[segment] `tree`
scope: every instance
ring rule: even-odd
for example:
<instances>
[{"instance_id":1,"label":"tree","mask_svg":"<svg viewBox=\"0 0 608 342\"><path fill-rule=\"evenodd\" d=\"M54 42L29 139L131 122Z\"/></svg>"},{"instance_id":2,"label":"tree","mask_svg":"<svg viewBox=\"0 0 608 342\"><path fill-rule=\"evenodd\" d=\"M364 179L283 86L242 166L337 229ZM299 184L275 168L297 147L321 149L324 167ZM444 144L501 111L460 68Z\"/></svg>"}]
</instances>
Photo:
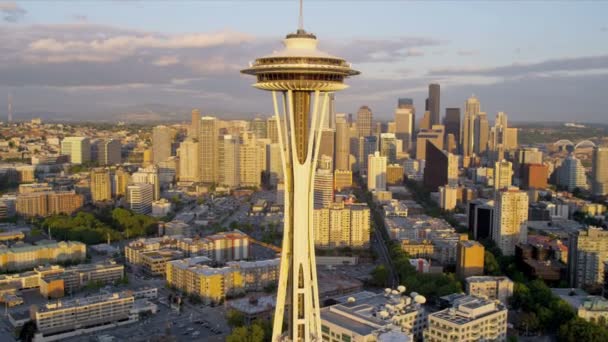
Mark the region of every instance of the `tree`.
<instances>
[{"instance_id":1,"label":"tree","mask_svg":"<svg viewBox=\"0 0 608 342\"><path fill-rule=\"evenodd\" d=\"M238 327L233 330L231 334L226 337L226 342L265 342L265 334L264 330L262 326L258 324L254 324L249 327Z\"/></svg>"},{"instance_id":2,"label":"tree","mask_svg":"<svg viewBox=\"0 0 608 342\"><path fill-rule=\"evenodd\" d=\"M21 341L28 342L32 341L37 329L36 326L35 322L31 320L28 320L23 326L19 334L19 338Z\"/></svg>"},{"instance_id":3,"label":"tree","mask_svg":"<svg viewBox=\"0 0 608 342\"><path fill-rule=\"evenodd\" d=\"M229 310L226 315L227 323L228 321L229 326L233 328L240 327L244 325L244 316L241 312L234 310Z\"/></svg>"},{"instance_id":4,"label":"tree","mask_svg":"<svg viewBox=\"0 0 608 342\"><path fill-rule=\"evenodd\" d=\"M608 341L608 330L603 327L586 321L577 317L560 326L558 336L558 340L561 342L579 342L583 341L588 342L599 342Z\"/></svg>"},{"instance_id":5,"label":"tree","mask_svg":"<svg viewBox=\"0 0 608 342\"><path fill-rule=\"evenodd\" d=\"M484 268L485 274L495 276L501 275L500 265L492 253L486 250L484 254Z\"/></svg>"},{"instance_id":6,"label":"tree","mask_svg":"<svg viewBox=\"0 0 608 342\"><path fill-rule=\"evenodd\" d=\"M373 285L381 287L387 286L388 281L389 277L389 272L384 265L380 265L373 269L371 273L372 279L371 281Z\"/></svg>"},{"instance_id":7,"label":"tree","mask_svg":"<svg viewBox=\"0 0 608 342\"><path fill-rule=\"evenodd\" d=\"M538 330L540 326L540 322L535 313L531 312L524 312L518 315L518 319L517 326L520 331L530 332L534 332Z\"/></svg>"}]
</instances>

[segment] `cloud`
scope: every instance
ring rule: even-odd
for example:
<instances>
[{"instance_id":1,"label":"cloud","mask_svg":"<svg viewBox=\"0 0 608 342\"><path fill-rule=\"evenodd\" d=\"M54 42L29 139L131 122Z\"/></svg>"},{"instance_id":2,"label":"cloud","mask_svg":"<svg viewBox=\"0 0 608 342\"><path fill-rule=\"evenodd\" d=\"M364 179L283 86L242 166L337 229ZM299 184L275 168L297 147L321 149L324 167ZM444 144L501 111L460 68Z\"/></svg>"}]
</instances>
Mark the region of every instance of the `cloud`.
<instances>
[{"instance_id":1,"label":"cloud","mask_svg":"<svg viewBox=\"0 0 608 342\"><path fill-rule=\"evenodd\" d=\"M425 37L415 37L406 36L393 39L354 39L345 43L331 41L327 49L330 52L340 56L346 56L351 62L358 63L392 62L405 59L408 57L420 56L425 55L421 48L443 45L448 41Z\"/></svg>"},{"instance_id":2,"label":"cloud","mask_svg":"<svg viewBox=\"0 0 608 342\"><path fill-rule=\"evenodd\" d=\"M14 23L20 21L26 15L27 11L14 2L2 2L0 5L0 12L2 19L6 22Z\"/></svg>"},{"instance_id":3,"label":"cloud","mask_svg":"<svg viewBox=\"0 0 608 342\"><path fill-rule=\"evenodd\" d=\"M176 64L180 62L179 57L174 55L169 55L171 56L162 56L153 62L154 65L161 66L167 66Z\"/></svg>"},{"instance_id":4,"label":"cloud","mask_svg":"<svg viewBox=\"0 0 608 342\"><path fill-rule=\"evenodd\" d=\"M467 75L505 77L516 77L564 72L583 72L591 70L597 70L608 69L608 55L602 55L600 56L589 56L547 60L535 63L514 63L510 65L491 67L451 67L430 69L429 75L442 76L448 76Z\"/></svg>"},{"instance_id":5,"label":"cloud","mask_svg":"<svg viewBox=\"0 0 608 342\"><path fill-rule=\"evenodd\" d=\"M72 17L73 20L77 22L88 22L88 16L83 14L73 14Z\"/></svg>"},{"instance_id":6,"label":"cloud","mask_svg":"<svg viewBox=\"0 0 608 342\"><path fill-rule=\"evenodd\" d=\"M468 50L464 49L462 50L458 50L457 53L458 55L463 56L470 56L477 55L481 52L478 50Z\"/></svg>"},{"instance_id":7,"label":"cloud","mask_svg":"<svg viewBox=\"0 0 608 342\"><path fill-rule=\"evenodd\" d=\"M30 61L35 62L59 63L75 61L96 62L104 62L116 60L133 55L146 49L182 49L207 48L224 45L235 45L250 41L254 38L244 33L228 31L209 33L197 33L177 35L163 35L151 33L123 35L75 40L56 38L45 38L30 42L26 51L27 57Z\"/></svg>"}]
</instances>

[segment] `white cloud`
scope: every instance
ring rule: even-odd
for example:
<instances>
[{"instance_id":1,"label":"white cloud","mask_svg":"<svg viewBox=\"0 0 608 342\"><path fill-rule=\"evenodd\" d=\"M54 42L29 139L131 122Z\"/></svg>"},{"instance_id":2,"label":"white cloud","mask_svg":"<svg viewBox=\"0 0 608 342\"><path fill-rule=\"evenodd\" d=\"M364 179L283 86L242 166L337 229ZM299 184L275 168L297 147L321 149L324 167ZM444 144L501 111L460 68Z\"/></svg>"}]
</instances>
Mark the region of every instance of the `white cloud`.
<instances>
[{"instance_id":1,"label":"white cloud","mask_svg":"<svg viewBox=\"0 0 608 342\"><path fill-rule=\"evenodd\" d=\"M175 56L176 55L173 55L169 56L162 56L157 59L153 62L154 65L159 66L167 66L176 64L180 62L179 57Z\"/></svg>"},{"instance_id":2,"label":"white cloud","mask_svg":"<svg viewBox=\"0 0 608 342\"><path fill-rule=\"evenodd\" d=\"M9 2L0 2L0 12L2 17L5 22L9 22L13 23L18 21L22 19L25 15L28 12L16 3L16 2L13 1Z\"/></svg>"}]
</instances>

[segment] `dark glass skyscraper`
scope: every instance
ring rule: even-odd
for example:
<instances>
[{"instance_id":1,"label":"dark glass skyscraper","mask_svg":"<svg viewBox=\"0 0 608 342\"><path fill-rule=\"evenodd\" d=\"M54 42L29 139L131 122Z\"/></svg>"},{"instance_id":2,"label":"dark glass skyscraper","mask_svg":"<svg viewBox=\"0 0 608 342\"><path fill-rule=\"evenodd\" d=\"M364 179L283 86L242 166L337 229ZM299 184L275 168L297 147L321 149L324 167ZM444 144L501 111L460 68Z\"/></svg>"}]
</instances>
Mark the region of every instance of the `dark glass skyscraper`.
<instances>
[{"instance_id":1,"label":"dark glass skyscraper","mask_svg":"<svg viewBox=\"0 0 608 342\"><path fill-rule=\"evenodd\" d=\"M458 143L460 140L460 108L446 108L446 113L444 121L446 140L447 142L447 134L453 134L456 142Z\"/></svg>"},{"instance_id":2,"label":"dark glass skyscraper","mask_svg":"<svg viewBox=\"0 0 608 342\"><path fill-rule=\"evenodd\" d=\"M440 120L440 84L429 84L428 110L430 113L430 128L433 125L437 125L441 123Z\"/></svg>"}]
</instances>

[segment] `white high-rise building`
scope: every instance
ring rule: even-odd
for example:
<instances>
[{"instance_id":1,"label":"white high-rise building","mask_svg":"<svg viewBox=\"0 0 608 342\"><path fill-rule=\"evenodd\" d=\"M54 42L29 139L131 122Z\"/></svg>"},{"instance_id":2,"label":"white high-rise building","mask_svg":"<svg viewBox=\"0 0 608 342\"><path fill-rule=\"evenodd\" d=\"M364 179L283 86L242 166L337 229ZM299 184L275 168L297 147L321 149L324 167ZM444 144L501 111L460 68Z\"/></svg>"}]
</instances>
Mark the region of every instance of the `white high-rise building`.
<instances>
[{"instance_id":1,"label":"white high-rise building","mask_svg":"<svg viewBox=\"0 0 608 342\"><path fill-rule=\"evenodd\" d=\"M240 185L240 161L239 148L240 146L238 137L231 135L225 135L220 139L219 146L219 180L219 184L231 187L236 187Z\"/></svg>"},{"instance_id":2,"label":"white high-rise building","mask_svg":"<svg viewBox=\"0 0 608 342\"><path fill-rule=\"evenodd\" d=\"M277 143L273 143L266 145L267 152L266 153L266 172L268 173L269 181L270 185L276 185L283 181L283 173L281 157L280 145Z\"/></svg>"},{"instance_id":3,"label":"white high-rise building","mask_svg":"<svg viewBox=\"0 0 608 342\"><path fill-rule=\"evenodd\" d=\"M199 163L200 171L199 173L200 181L209 184L216 183L218 179L218 123L216 117L204 116L201 120L199 144L200 158Z\"/></svg>"},{"instance_id":4,"label":"white high-rise building","mask_svg":"<svg viewBox=\"0 0 608 342\"><path fill-rule=\"evenodd\" d=\"M270 55L256 59L243 73L257 76L256 88L271 91L274 105L275 117L286 125L277 124L280 148L285 174L285 222L280 274L273 328L272 341L308 342L321 340L321 329L312 218L314 177L321 139L321 128L329 111L330 93L347 88L343 82L345 78L359 74L344 59L332 56L317 49L317 40L315 35L308 33L302 28L302 20L296 33L288 34L284 42L284 48ZM288 329L283 331L285 312ZM279 107L279 96L282 101Z\"/></svg>"},{"instance_id":5,"label":"white high-rise building","mask_svg":"<svg viewBox=\"0 0 608 342\"><path fill-rule=\"evenodd\" d=\"M91 155L91 151L90 140L85 137L67 137L62 140L61 145L61 154L70 156L70 162L73 164L82 164L90 161Z\"/></svg>"},{"instance_id":6,"label":"white high-rise building","mask_svg":"<svg viewBox=\"0 0 608 342\"><path fill-rule=\"evenodd\" d=\"M152 135L152 156L154 163L158 163L167 160L171 155L171 151L172 135L171 130L169 127L162 125L153 128Z\"/></svg>"},{"instance_id":7,"label":"white high-rise building","mask_svg":"<svg viewBox=\"0 0 608 342\"><path fill-rule=\"evenodd\" d=\"M458 187L453 185L448 185L444 186L440 186L439 188L440 208L444 210L452 210L456 208L457 204Z\"/></svg>"},{"instance_id":8,"label":"white high-rise building","mask_svg":"<svg viewBox=\"0 0 608 342\"><path fill-rule=\"evenodd\" d=\"M480 111L480 103L478 99L473 95L466 101L465 106L464 120L463 122L461 138L462 150L464 156L469 156L474 154L475 144L476 139L475 134L475 125L476 119Z\"/></svg>"},{"instance_id":9,"label":"white high-rise building","mask_svg":"<svg viewBox=\"0 0 608 342\"><path fill-rule=\"evenodd\" d=\"M177 151L179 158L179 166L178 181L184 181L195 182L199 180L199 173L200 169L199 162L199 144L197 139L188 138L181 143Z\"/></svg>"},{"instance_id":10,"label":"white high-rise building","mask_svg":"<svg viewBox=\"0 0 608 342\"><path fill-rule=\"evenodd\" d=\"M334 165L337 170L350 170L350 134L346 114L340 113L336 114L336 118L335 123L336 127L335 144L335 161Z\"/></svg>"},{"instance_id":11,"label":"white high-rise building","mask_svg":"<svg viewBox=\"0 0 608 342\"><path fill-rule=\"evenodd\" d=\"M265 145L260 144L255 135L251 132L242 132L240 137L239 158L240 186L259 187L261 184L261 177L265 167L266 152Z\"/></svg>"},{"instance_id":12,"label":"white high-rise building","mask_svg":"<svg viewBox=\"0 0 608 342\"><path fill-rule=\"evenodd\" d=\"M386 190L386 175L387 159L385 156L381 156L377 150L372 156L371 153L368 157L368 166L367 187L369 191L382 191Z\"/></svg>"},{"instance_id":13,"label":"white high-rise building","mask_svg":"<svg viewBox=\"0 0 608 342\"><path fill-rule=\"evenodd\" d=\"M149 166L145 168L139 168L137 172L136 172L131 175L131 179L132 183L137 184L151 184L153 187L153 200L157 200L160 199L160 182L158 168L154 166Z\"/></svg>"},{"instance_id":14,"label":"white high-rise building","mask_svg":"<svg viewBox=\"0 0 608 342\"><path fill-rule=\"evenodd\" d=\"M494 189L498 190L500 189L507 188L512 185L513 170L513 166L511 162L504 160L495 163L494 172Z\"/></svg>"},{"instance_id":15,"label":"white high-rise building","mask_svg":"<svg viewBox=\"0 0 608 342\"><path fill-rule=\"evenodd\" d=\"M493 238L497 245L501 250L503 254L509 256L514 255L515 249L515 245L519 243L525 243L527 240L527 227L529 198L527 192L521 191L516 187L510 187L500 190L496 194L493 229Z\"/></svg>"},{"instance_id":16,"label":"white high-rise building","mask_svg":"<svg viewBox=\"0 0 608 342\"><path fill-rule=\"evenodd\" d=\"M571 192L576 188L585 189L587 188L587 181L585 173L585 169L580 160L573 155L575 154L571 154L563 160L561 165L556 169L557 175L557 184L566 188Z\"/></svg>"},{"instance_id":17,"label":"white high-rise building","mask_svg":"<svg viewBox=\"0 0 608 342\"><path fill-rule=\"evenodd\" d=\"M397 142L396 135L392 133L382 133L380 136L380 149L381 155L387 157L387 161L391 164L396 162L397 158Z\"/></svg>"},{"instance_id":18,"label":"white high-rise building","mask_svg":"<svg viewBox=\"0 0 608 342\"><path fill-rule=\"evenodd\" d=\"M412 140L414 129L414 108L397 108L395 111L395 132L396 138L402 141L402 151L407 152L411 150L412 146Z\"/></svg>"},{"instance_id":19,"label":"white high-rise building","mask_svg":"<svg viewBox=\"0 0 608 342\"><path fill-rule=\"evenodd\" d=\"M334 185L333 172L329 169L317 169L314 182L314 208L322 208L327 206L333 202L333 189Z\"/></svg>"},{"instance_id":20,"label":"white high-rise building","mask_svg":"<svg viewBox=\"0 0 608 342\"><path fill-rule=\"evenodd\" d=\"M141 214L147 214L151 213L154 193L154 188L152 184L145 184L135 184L127 186L127 200L129 207L133 212Z\"/></svg>"},{"instance_id":21,"label":"white high-rise building","mask_svg":"<svg viewBox=\"0 0 608 342\"><path fill-rule=\"evenodd\" d=\"M602 196L608 194L608 147L595 147L593 151L592 166L592 170L591 174L593 194L597 196Z\"/></svg>"}]
</instances>

